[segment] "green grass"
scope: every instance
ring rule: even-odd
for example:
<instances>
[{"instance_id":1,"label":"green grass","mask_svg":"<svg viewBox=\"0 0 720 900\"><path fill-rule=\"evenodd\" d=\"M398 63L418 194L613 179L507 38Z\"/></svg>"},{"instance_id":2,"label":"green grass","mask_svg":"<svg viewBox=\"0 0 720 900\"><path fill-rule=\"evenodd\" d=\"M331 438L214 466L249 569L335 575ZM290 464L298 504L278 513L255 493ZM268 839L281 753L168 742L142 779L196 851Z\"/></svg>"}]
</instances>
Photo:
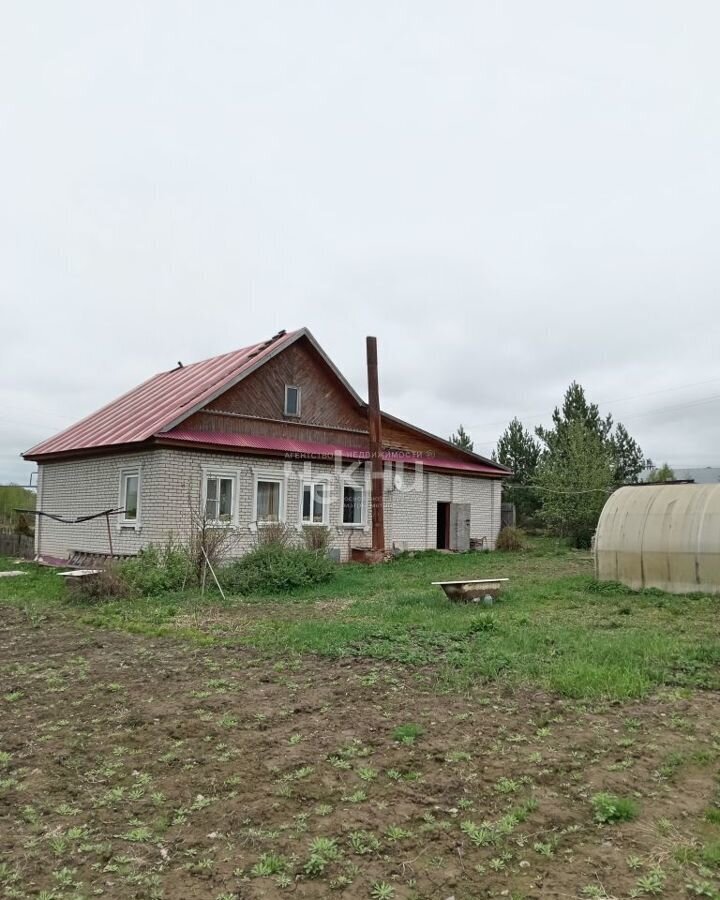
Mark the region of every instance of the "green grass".
<instances>
[{"instance_id":1,"label":"green grass","mask_svg":"<svg viewBox=\"0 0 720 900\"><path fill-rule=\"evenodd\" d=\"M256 595L242 600L178 596L103 604L85 608L63 604L65 587L54 572L27 565L29 576L0 580L0 600L21 605L38 615L45 607L61 608L93 625L152 635L170 635L207 644L216 641L245 644L272 655L305 654L385 660L430 671L439 689L460 690L485 680L533 684L575 698L638 698L663 685L720 688L720 646L716 626L718 599L701 595L675 596L653 591L634 593L620 585L595 583L588 556L549 540L535 540L527 551L514 554L484 553L450 555L431 552L403 557L383 566L343 565L335 581L286 596ZM471 604L451 604L430 581L493 576L511 578L508 589L490 610Z\"/></svg>"},{"instance_id":2,"label":"green grass","mask_svg":"<svg viewBox=\"0 0 720 900\"><path fill-rule=\"evenodd\" d=\"M392 736L394 740L404 744L412 744L423 734L424 730L420 725L412 723L397 726L394 730Z\"/></svg>"},{"instance_id":3,"label":"green grass","mask_svg":"<svg viewBox=\"0 0 720 900\"><path fill-rule=\"evenodd\" d=\"M638 808L636 803L632 798L619 796L611 793L602 792L595 795L591 798L591 803L594 813L594 817L597 822L602 824L629 821L637 817L638 813Z\"/></svg>"}]
</instances>

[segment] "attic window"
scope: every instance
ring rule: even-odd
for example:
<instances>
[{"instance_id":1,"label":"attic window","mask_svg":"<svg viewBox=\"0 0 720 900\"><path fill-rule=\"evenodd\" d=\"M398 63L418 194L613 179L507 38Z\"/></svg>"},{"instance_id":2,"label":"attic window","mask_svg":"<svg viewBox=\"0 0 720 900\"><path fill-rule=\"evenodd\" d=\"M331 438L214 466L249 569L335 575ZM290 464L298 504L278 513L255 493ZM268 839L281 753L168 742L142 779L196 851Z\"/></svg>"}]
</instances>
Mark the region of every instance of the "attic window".
<instances>
[{"instance_id":1,"label":"attic window","mask_svg":"<svg viewBox=\"0 0 720 900\"><path fill-rule=\"evenodd\" d=\"M296 417L300 415L301 392L299 387L290 385L285 385L285 403L284 412L286 416L292 416Z\"/></svg>"}]
</instances>

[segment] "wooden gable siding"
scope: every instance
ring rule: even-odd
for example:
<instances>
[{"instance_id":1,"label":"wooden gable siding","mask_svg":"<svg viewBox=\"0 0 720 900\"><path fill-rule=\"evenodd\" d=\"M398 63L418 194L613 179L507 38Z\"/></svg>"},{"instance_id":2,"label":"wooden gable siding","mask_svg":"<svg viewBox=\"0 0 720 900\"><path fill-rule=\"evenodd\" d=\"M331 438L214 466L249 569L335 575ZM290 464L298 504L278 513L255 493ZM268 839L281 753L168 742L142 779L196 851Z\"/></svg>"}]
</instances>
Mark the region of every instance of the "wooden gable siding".
<instances>
[{"instance_id":1,"label":"wooden gable siding","mask_svg":"<svg viewBox=\"0 0 720 900\"><path fill-rule=\"evenodd\" d=\"M258 435L287 438L312 443L323 443L355 448L366 448L368 444L367 431L338 429L327 427L315 427L287 421L272 421L268 419L253 418L236 415L198 412L189 421L188 428L197 431Z\"/></svg>"},{"instance_id":2,"label":"wooden gable siding","mask_svg":"<svg viewBox=\"0 0 720 900\"><path fill-rule=\"evenodd\" d=\"M412 453L434 455L440 458L451 459L449 458L468 459L446 445L443 441L430 438L412 429L383 417L382 428L383 446L388 449L404 450Z\"/></svg>"},{"instance_id":3,"label":"wooden gable siding","mask_svg":"<svg viewBox=\"0 0 720 900\"><path fill-rule=\"evenodd\" d=\"M191 429L292 437L299 440L341 443L345 446L365 446L368 420L365 411L347 391L307 340L301 338L187 420L184 426ZM300 416L284 416L285 385L298 386L301 390ZM337 435L349 433L352 438L342 441Z\"/></svg>"},{"instance_id":4,"label":"wooden gable siding","mask_svg":"<svg viewBox=\"0 0 720 900\"><path fill-rule=\"evenodd\" d=\"M182 426L191 430L243 434L257 434L351 447L366 447L368 443L368 424L366 407L359 406L308 341L301 338L185 421ZM410 427L383 417L383 445L385 449L403 451L428 457L467 459L463 454L438 439L427 437ZM285 384L301 387L301 415L297 417L284 416L284 400Z\"/></svg>"}]
</instances>

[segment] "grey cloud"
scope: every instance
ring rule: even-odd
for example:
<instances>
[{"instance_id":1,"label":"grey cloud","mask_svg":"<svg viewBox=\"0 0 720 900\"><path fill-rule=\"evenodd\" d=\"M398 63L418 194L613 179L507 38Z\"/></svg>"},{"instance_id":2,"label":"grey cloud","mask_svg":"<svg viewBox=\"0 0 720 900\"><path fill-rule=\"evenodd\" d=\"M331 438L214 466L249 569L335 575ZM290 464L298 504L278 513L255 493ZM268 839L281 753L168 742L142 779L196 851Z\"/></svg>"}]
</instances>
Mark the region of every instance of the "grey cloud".
<instances>
[{"instance_id":1,"label":"grey cloud","mask_svg":"<svg viewBox=\"0 0 720 900\"><path fill-rule=\"evenodd\" d=\"M720 214L717 5L705 0L681 7L666 0L577 4L571 0L492 2L312 3L123 4L122 9L72 0L66 4L8 5L3 11L4 52L0 55L0 256L3 351L0 357L0 480L26 480L32 468L18 453L159 370L244 345L286 327L309 326L360 392L365 393L364 336L374 332L380 341L383 406L444 436L465 422L485 454L515 413L533 426L546 420L573 377L636 435L648 456L682 464L720 464L720 401L695 402L720 392L717 366Z\"/></svg>"}]
</instances>

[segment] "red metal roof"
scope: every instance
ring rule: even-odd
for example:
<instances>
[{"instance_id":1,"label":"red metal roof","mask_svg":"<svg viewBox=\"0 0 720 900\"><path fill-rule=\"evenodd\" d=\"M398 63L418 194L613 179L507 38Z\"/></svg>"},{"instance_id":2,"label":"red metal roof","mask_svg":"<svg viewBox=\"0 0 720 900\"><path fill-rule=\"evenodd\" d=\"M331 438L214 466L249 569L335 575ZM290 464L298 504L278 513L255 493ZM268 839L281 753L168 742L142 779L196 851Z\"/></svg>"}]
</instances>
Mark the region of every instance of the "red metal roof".
<instances>
[{"instance_id":1,"label":"red metal roof","mask_svg":"<svg viewBox=\"0 0 720 900\"><path fill-rule=\"evenodd\" d=\"M155 375L137 387L53 437L36 445L22 455L28 459L42 459L48 456L139 443L155 438L168 438L178 441L274 452L332 456L339 452L346 459L370 458L367 448L351 448L253 435L238 435L223 433L207 433L182 430L181 425L187 417L225 391L296 340L304 337L309 341L357 403L364 406L364 402L330 360L307 328L288 333L280 332L271 339L229 353ZM466 459L446 459L429 456L401 456L391 453L385 455L386 460L422 461L427 466L503 477L511 471L469 452L462 451ZM433 442L446 442L398 419L383 413L391 421L403 425Z\"/></svg>"},{"instance_id":2,"label":"red metal roof","mask_svg":"<svg viewBox=\"0 0 720 900\"><path fill-rule=\"evenodd\" d=\"M200 431L178 428L161 435L163 441L195 443L247 451L258 450L282 454L290 458L298 457L312 459L334 458L338 456L347 460L362 460L370 458L369 448L349 447L323 443L308 442L273 436ZM428 467L491 475L498 477L506 473L496 467L468 461L438 458L430 455L399 451L384 451L383 460L415 464L420 463Z\"/></svg>"},{"instance_id":3,"label":"red metal roof","mask_svg":"<svg viewBox=\"0 0 720 900\"><path fill-rule=\"evenodd\" d=\"M301 332L297 331L287 334L281 333L268 341L254 344L239 350L157 374L137 387L53 437L36 445L22 455L28 458L67 451L126 444L144 441L173 424L199 404L209 401L218 389L224 389L267 357L294 340Z\"/></svg>"}]
</instances>

